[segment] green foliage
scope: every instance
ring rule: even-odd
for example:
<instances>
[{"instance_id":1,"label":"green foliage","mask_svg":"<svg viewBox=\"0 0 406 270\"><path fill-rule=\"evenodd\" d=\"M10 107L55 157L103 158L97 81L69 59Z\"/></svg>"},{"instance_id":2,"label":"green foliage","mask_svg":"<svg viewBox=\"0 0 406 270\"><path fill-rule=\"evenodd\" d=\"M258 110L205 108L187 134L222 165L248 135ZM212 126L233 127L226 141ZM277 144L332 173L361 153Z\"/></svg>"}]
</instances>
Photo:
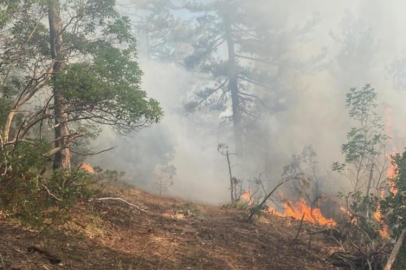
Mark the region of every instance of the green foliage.
<instances>
[{"instance_id":1,"label":"green foliage","mask_svg":"<svg viewBox=\"0 0 406 270\"><path fill-rule=\"evenodd\" d=\"M382 212L387 216L388 222L393 231L394 235L396 238L400 235L402 230L406 227L406 151L401 154L397 154L392 157L392 162L395 167L395 176L391 179L390 179L392 186L389 191L389 195L381 202L382 208Z\"/></svg>"},{"instance_id":2,"label":"green foliage","mask_svg":"<svg viewBox=\"0 0 406 270\"><path fill-rule=\"evenodd\" d=\"M68 210L79 199L88 197L92 193L88 187L98 177L116 179L121 176L116 172L99 172L97 177L90 177L89 173L82 170L73 171L61 170L50 171L50 159L45 157L53 145L55 138L49 134L43 126L53 126L55 117L54 100L49 94L50 87L62 94L66 103L64 107L69 119L69 132L82 137L73 142L66 140L72 150L90 152L82 146L98 134L100 124L109 125L118 131L126 133L159 121L163 114L157 100L147 98L146 92L140 89L142 72L136 60L136 40L132 34L130 19L116 12L116 0L0 0L0 29L4 35L0 41L0 47L3 53L0 62L0 139L6 138L6 142L0 141L0 206L3 211L29 225L40 226ZM50 75L53 64L50 48L50 27L47 20L50 4L61 10L55 14L60 15L61 28L58 34L64 41L60 52L52 52L65 61L62 66L62 71L57 74ZM16 112L9 129L4 127L7 116L13 108ZM78 163L82 160L75 154Z\"/></svg>"},{"instance_id":3,"label":"green foliage","mask_svg":"<svg viewBox=\"0 0 406 270\"><path fill-rule=\"evenodd\" d=\"M82 133L81 126L86 125L108 125L120 133L128 133L157 122L162 118L163 112L156 100L147 98L146 92L140 88L142 72L136 60L136 40L133 33L130 18L121 15L116 11L116 0L72 0L62 1L52 0L59 5L62 24L60 35L63 40L62 55L65 60L63 72L54 76L55 80L49 80L49 71L52 66L49 38L49 27L44 19L48 16L49 0L9 1L1 0L0 27L6 33L2 38L0 45L4 52L0 66L0 125L4 126L5 118L11 107L18 103L19 108L32 99L40 97L40 103L30 108L28 113L19 111L13 120L11 134L15 131L16 121L20 118L28 129L34 129L39 133L39 125L54 120L53 110L48 108L46 114L42 112L45 106L53 106L52 97L47 104L43 97L45 89L50 86L62 93L66 99L66 109L70 118L69 125L71 134ZM19 134L25 137L29 133L24 130ZM86 134L93 131L87 128Z\"/></svg>"},{"instance_id":4,"label":"green foliage","mask_svg":"<svg viewBox=\"0 0 406 270\"><path fill-rule=\"evenodd\" d=\"M141 81L141 77L142 73L137 62L132 60L128 51L124 51L116 48L108 47L104 47L99 50L92 63L79 63L68 66L64 73L59 76L54 85L62 90L66 99L68 100L72 107L71 114L79 119L89 119L94 122L113 126L117 130L124 132L129 132L141 126L151 124L159 121L162 117L163 113L157 101L153 99L147 99L146 93L140 89L139 85Z\"/></svg>"},{"instance_id":5,"label":"green foliage","mask_svg":"<svg viewBox=\"0 0 406 270\"><path fill-rule=\"evenodd\" d=\"M93 0L81 1L68 1L65 5L65 10L75 12L78 19L83 25L79 31L73 31L69 26L63 34L64 42L70 46L70 56L79 56L83 60L67 65L63 73L58 75L57 79L53 82L55 87L61 90L68 103L68 110L73 119L86 120L94 123L112 126L117 131L121 133L129 133L142 127L158 122L164 116L157 100L147 98L146 92L140 89L142 72L136 60L136 40L132 33L131 22L128 17L120 16L115 9L116 1L110 0L97 1ZM97 38L91 38L87 36L94 36Z\"/></svg>"},{"instance_id":6,"label":"green foliage","mask_svg":"<svg viewBox=\"0 0 406 270\"><path fill-rule=\"evenodd\" d=\"M66 170L56 170L50 173L47 171L50 162L43 154L49 150L49 144L39 140L34 142L21 142L13 148L7 147L0 151L0 209L12 217L18 219L25 225L36 227L41 227L54 222L63 220L72 205L79 199L85 199L92 195L92 191L88 187L93 180L87 172L80 170L70 172Z\"/></svg>"},{"instance_id":7,"label":"green foliage","mask_svg":"<svg viewBox=\"0 0 406 270\"><path fill-rule=\"evenodd\" d=\"M366 157L372 158L382 153L379 151L383 145L387 142L388 138L384 133L384 127L381 123L381 117L379 117L375 111L376 107L377 94L372 86L367 83L360 91L353 87L347 95L346 105L349 110L350 117L359 123L358 127L353 127L347 135L348 143L342 145L342 151L345 156L347 163L355 162Z\"/></svg>"},{"instance_id":8,"label":"green foliage","mask_svg":"<svg viewBox=\"0 0 406 270\"><path fill-rule=\"evenodd\" d=\"M334 162L331 169L347 176L350 180L354 187L354 191L358 192L362 187L366 185L371 188L371 184L372 179L368 179L369 175L367 172L380 164L380 159L384 158L384 153L385 145L390 138L384 132L384 127L381 123L381 118L376 112L377 102L377 94L372 86L368 84L361 89L352 88L346 96L346 105L349 110L349 116L357 123L357 127L352 127L347 134L347 138L348 142L342 145L342 152L345 158L345 163ZM371 190L366 189L366 197Z\"/></svg>"},{"instance_id":9,"label":"green foliage","mask_svg":"<svg viewBox=\"0 0 406 270\"><path fill-rule=\"evenodd\" d=\"M58 169L53 171L52 175L48 181L48 187L51 193L62 201L58 201L58 206L67 208L73 206L76 200L82 198L89 198L93 194L87 187L92 183L92 179L89 174L89 173L83 170L78 170L71 172L67 170L63 169Z\"/></svg>"},{"instance_id":10,"label":"green foliage","mask_svg":"<svg viewBox=\"0 0 406 270\"><path fill-rule=\"evenodd\" d=\"M345 195L339 196L349 202L349 206L351 210L355 213L360 214L358 217L358 226L366 232L371 239L376 239L380 237L379 231L384 228L382 228L383 223L375 218L373 213L375 213L379 204L379 198L373 194L369 194L369 196L365 196L362 192L358 191L359 192L351 193ZM368 209L368 216L365 216L361 213L366 213Z\"/></svg>"},{"instance_id":11,"label":"green foliage","mask_svg":"<svg viewBox=\"0 0 406 270\"><path fill-rule=\"evenodd\" d=\"M4 27L10 20L12 20L19 9L22 2L21 0L0 0L0 28Z\"/></svg>"},{"instance_id":12,"label":"green foliage","mask_svg":"<svg viewBox=\"0 0 406 270\"><path fill-rule=\"evenodd\" d=\"M384 127L381 123L381 117L376 113L377 103L377 94L375 90L371 85L367 84L361 89L352 88L346 95L346 106L349 110L349 116L356 124L347 134L347 143L342 145L342 152L345 158L345 162L341 163L337 162L333 163L332 169L347 177L350 182L353 186L354 190L346 195L340 194L338 195L345 200L349 208L358 222L357 225L369 236L366 243L370 244L369 240L379 238L379 232L383 223L376 220L374 214L379 204L379 198L375 195L381 187L380 184L383 179L384 175L374 172L386 170L386 165L385 146L389 138L384 131Z\"/></svg>"},{"instance_id":13,"label":"green foliage","mask_svg":"<svg viewBox=\"0 0 406 270\"><path fill-rule=\"evenodd\" d=\"M222 209L236 209L242 211L246 211L253 208L257 207L255 203L253 207L252 206L248 201L246 201L241 199L234 202L232 202L222 205Z\"/></svg>"}]
</instances>

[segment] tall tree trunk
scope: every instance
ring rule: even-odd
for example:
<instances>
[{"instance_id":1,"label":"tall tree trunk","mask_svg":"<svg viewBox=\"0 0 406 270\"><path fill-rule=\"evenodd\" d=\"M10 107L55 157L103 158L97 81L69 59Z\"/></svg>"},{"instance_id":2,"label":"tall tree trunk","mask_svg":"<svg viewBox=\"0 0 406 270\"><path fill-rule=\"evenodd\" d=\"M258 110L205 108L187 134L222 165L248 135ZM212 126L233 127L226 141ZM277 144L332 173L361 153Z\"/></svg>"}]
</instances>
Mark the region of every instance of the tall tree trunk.
<instances>
[{"instance_id":1,"label":"tall tree trunk","mask_svg":"<svg viewBox=\"0 0 406 270\"><path fill-rule=\"evenodd\" d=\"M368 183L366 193L366 197L368 201L367 204L366 215L368 218L369 219L371 215L370 210L370 205L369 201L370 193L371 188L373 179L374 166L373 162L371 165L369 179L368 178Z\"/></svg>"},{"instance_id":2,"label":"tall tree trunk","mask_svg":"<svg viewBox=\"0 0 406 270\"><path fill-rule=\"evenodd\" d=\"M61 90L54 86L53 91L54 96L55 130L55 148L62 147L63 149L55 154L54 161L54 169L58 168L71 169L71 157L69 148L67 148L67 142L69 135L69 131L67 123L68 115L66 112L66 102L61 92ZM53 78L54 82L65 66L65 60L62 51L63 41L61 32L62 30L62 24L60 14L60 5L59 0L48 0L48 11L50 34L51 55L54 62L53 67Z\"/></svg>"},{"instance_id":3,"label":"tall tree trunk","mask_svg":"<svg viewBox=\"0 0 406 270\"><path fill-rule=\"evenodd\" d=\"M232 169L230 159L228 149L226 153L226 154L228 165L230 181L231 198L231 202L234 203L236 201L236 197L234 196L234 192L235 188L234 185L234 181L232 173Z\"/></svg>"},{"instance_id":4,"label":"tall tree trunk","mask_svg":"<svg viewBox=\"0 0 406 270\"><path fill-rule=\"evenodd\" d=\"M226 40L228 47L228 69L229 89L231 93L232 107L233 116L232 116L234 132L235 144L236 152L239 156L243 156L243 146L242 133L241 118L239 94L237 74L237 68L235 52L235 45L232 31L228 15L225 15L224 22L225 29L226 33Z\"/></svg>"},{"instance_id":5,"label":"tall tree trunk","mask_svg":"<svg viewBox=\"0 0 406 270\"><path fill-rule=\"evenodd\" d=\"M405 228L402 232L402 233L396 243L389 257L386 265L384 268L384 270L391 270L393 265L395 262L399 252L402 246L404 239L406 235L406 230Z\"/></svg>"}]
</instances>

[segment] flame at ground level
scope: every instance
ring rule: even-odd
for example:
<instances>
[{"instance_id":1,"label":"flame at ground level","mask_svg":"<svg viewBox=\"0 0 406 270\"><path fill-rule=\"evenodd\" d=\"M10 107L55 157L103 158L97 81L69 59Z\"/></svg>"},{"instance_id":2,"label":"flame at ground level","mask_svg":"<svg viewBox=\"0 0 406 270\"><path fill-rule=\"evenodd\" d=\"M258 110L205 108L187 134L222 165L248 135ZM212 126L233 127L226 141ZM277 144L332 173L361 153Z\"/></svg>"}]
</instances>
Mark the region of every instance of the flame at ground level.
<instances>
[{"instance_id":1,"label":"flame at ground level","mask_svg":"<svg viewBox=\"0 0 406 270\"><path fill-rule=\"evenodd\" d=\"M241 195L240 199L241 199L247 202L249 204L247 205L252 205L253 202L252 199L251 191L249 191L245 192L245 193Z\"/></svg>"},{"instance_id":2,"label":"flame at ground level","mask_svg":"<svg viewBox=\"0 0 406 270\"><path fill-rule=\"evenodd\" d=\"M84 163L83 163L78 167L81 169L88 172L88 173L92 174L96 173L95 172L93 168L90 164Z\"/></svg>"},{"instance_id":3,"label":"flame at ground level","mask_svg":"<svg viewBox=\"0 0 406 270\"><path fill-rule=\"evenodd\" d=\"M269 207L268 211L269 213L276 216L293 218L297 220L302 220L311 223L323 225L336 226L336 222L332 219L325 218L321 212L321 210L317 208L312 208L307 205L306 201L303 198L295 203L289 202L283 204L285 213L280 213L274 209Z\"/></svg>"}]
</instances>

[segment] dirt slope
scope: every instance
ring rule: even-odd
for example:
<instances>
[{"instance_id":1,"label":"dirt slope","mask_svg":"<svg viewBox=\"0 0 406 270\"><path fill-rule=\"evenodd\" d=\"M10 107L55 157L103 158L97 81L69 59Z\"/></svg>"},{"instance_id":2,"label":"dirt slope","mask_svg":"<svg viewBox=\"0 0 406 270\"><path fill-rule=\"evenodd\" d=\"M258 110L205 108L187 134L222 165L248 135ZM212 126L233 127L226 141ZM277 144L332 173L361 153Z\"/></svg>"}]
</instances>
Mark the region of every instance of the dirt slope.
<instances>
[{"instance_id":1,"label":"dirt slope","mask_svg":"<svg viewBox=\"0 0 406 270\"><path fill-rule=\"evenodd\" d=\"M99 201L78 205L72 212L73 219L57 230L47 231L41 234L19 228L5 221L0 221L0 269L73 269L77 270L84 269L128 270L145 269L253 269L288 270L301 269L324 270L335 269L327 258L329 244L322 239L313 237L310 242L308 232L320 229L305 223L299 240L294 242L299 222L271 216L261 218L253 223L245 221L246 214L242 211L221 209L221 207L203 206L168 198L162 198L122 185L108 186L107 192L109 196L122 198L148 210L144 213L122 202L113 200Z\"/></svg>"}]
</instances>

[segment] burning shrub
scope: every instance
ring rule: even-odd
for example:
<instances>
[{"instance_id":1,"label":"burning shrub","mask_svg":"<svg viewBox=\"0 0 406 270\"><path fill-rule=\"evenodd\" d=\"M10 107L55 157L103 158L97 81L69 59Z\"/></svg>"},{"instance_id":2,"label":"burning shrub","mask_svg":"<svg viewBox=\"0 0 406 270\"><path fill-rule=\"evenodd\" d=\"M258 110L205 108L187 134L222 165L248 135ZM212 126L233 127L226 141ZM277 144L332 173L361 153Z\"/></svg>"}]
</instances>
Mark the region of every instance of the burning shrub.
<instances>
[{"instance_id":1,"label":"burning shrub","mask_svg":"<svg viewBox=\"0 0 406 270\"><path fill-rule=\"evenodd\" d=\"M392 239L398 239L399 247L401 246L405 236L406 229L406 151L402 154L397 154L392 157L392 164L394 168L394 173L391 178L389 178L388 196L381 202L382 212L389 227L392 232ZM396 257L397 256L396 269L404 269L406 266L406 252L404 244L403 246L403 250L401 250L402 256L396 254L399 250L394 249L393 255L389 258L388 262L393 264Z\"/></svg>"},{"instance_id":2,"label":"burning shrub","mask_svg":"<svg viewBox=\"0 0 406 270\"><path fill-rule=\"evenodd\" d=\"M389 180L391 184L389 188L389 194L382 202L382 212L386 215L389 225L393 230L394 237L399 237L402 231L406 226L406 161L406 151L401 154L396 154L393 158L393 162L396 166L394 177Z\"/></svg>"}]
</instances>

